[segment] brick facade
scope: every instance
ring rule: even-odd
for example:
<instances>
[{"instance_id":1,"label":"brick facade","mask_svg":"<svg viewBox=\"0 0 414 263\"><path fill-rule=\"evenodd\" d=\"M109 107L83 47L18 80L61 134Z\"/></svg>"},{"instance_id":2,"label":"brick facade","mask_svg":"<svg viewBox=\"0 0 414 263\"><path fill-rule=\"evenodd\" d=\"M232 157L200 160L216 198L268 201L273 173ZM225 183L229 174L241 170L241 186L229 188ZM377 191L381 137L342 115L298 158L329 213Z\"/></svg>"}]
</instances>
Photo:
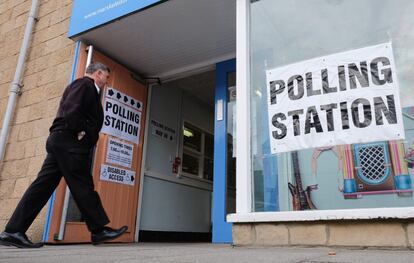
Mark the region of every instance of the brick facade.
<instances>
[{"instance_id":1,"label":"brick facade","mask_svg":"<svg viewBox=\"0 0 414 263\"><path fill-rule=\"evenodd\" d=\"M403 248L414 249L414 223L410 220L361 220L357 221L341 221L297 223L298 222L286 223L238 223L233 225L233 240L235 245L242 246L334 246L357 247Z\"/></svg>"},{"instance_id":2,"label":"brick facade","mask_svg":"<svg viewBox=\"0 0 414 263\"><path fill-rule=\"evenodd\" d=\"M14 117L12 121L4 160L0 168L0 230L4 229L5 224L28 185L35 179L45 156L45 142L48 135L48 129L55 115L61 95L70 78L74 48L74 42L67 38L67 34L73 2L69 0L40 0L38 21L35 25L29 51L24 70L22 94L18 99ZM32 1L26 0L1 0L0 6L0 126L2 124L8 99L11 82L13 78L28 16ZM34 240L40 240L43 232L46 208L43 210L27 233Z\"/></svg>"}]
</instances>

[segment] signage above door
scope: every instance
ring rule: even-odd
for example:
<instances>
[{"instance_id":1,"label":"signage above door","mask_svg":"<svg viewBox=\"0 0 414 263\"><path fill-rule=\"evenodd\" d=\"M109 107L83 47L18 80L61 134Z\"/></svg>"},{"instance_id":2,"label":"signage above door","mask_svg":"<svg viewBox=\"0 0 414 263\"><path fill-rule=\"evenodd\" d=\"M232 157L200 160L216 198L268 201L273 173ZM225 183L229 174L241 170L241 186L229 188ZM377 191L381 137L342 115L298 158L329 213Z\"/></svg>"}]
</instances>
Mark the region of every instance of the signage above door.
<instances>
[{"instance_id":1,"label":"signage above door","mask_svg":"<svg viewBox=\"0 0 414 263\"><path fill-rule=\"evenodd\" d=\"M93 1L75 0L73 4L72 14L70 24L68 36L71 37L121 17L134 12L144 9L166 0L107 0Z\"/></svg>"}]
</instances>

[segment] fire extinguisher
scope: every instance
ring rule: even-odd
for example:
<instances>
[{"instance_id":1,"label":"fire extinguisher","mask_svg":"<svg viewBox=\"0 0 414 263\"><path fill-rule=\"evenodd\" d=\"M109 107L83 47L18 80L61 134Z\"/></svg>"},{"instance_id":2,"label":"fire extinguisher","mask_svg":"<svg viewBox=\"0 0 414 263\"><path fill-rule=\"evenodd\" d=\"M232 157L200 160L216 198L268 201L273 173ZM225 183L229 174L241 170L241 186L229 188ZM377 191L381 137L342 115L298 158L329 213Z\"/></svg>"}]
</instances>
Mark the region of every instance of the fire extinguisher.
<instances>
[{"instance_id":1,"label":"fire extinguisher","mask_svg":"<svg viewBox=\"0 0 414 263\"><path fill-rule=\"evenodd\" d=\"M178 174L178 170L180 165L181 165L181 158L179 157L175 157L174 160L172 168L172 173L177 174Z\"/></svg>"}]
</instances>

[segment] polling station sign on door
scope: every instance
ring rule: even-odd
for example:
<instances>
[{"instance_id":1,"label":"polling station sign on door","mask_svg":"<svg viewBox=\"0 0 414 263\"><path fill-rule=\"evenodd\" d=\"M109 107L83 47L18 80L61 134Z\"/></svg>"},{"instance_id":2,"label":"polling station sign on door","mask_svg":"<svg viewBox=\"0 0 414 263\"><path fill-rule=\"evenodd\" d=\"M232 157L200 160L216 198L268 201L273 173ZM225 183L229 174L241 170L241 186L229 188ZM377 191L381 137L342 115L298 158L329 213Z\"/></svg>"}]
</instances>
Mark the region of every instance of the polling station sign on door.
<instances>
[{"instance_id":1,"label":"polling station sign on door","mask_svg":"<svg viewBox=\"0 0 414 263\"><path fill-rule=\"evenodd\" d=\"M106 91L104 103L104 123L101 132L108 135L105 163L101 164L100 179L106 181L133 186L135 183L135 171L131 170L133 161L134 152L136 151L136 147L139 143L142 111L143 106L142 102L110 86Z\"/></svg>"},{"instance_id":2,"label":"polling station sign on door","mask_svg":"<svg viewBox=\"0 0 414 263\"><path fill-rule=\"evenodd\" d=\"M113 88L108 88L106 94L104 105L104 123L101 132L110 135L138 144L140 132L140 127L142 107L142 102L139 101Z\"/></svg>"},{"instance_id":3,"label":"polling station sign on door","mask_svg":"<svg viewBox=\"0 0 414 263\"><path fill-rule=\"evenodd\" d=\"M404 133L399 93L399 88L391 43L377 45L313 59L273 69L267 71L267 95L269 130L269 134L271 145L271 153L279 153L309 148L387 140L395 140L404 139Z\"/></svg>"}]
</instances>

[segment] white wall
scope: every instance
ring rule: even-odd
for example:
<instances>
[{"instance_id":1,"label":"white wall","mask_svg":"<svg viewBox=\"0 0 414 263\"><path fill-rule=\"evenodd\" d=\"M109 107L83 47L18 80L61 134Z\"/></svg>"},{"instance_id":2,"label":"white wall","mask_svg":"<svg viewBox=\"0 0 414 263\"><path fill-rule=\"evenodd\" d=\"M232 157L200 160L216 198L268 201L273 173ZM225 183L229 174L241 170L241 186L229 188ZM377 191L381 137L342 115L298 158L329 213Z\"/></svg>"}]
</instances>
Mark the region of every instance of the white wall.
<instances>
[{"instance_id":1,"label":"white wall","mask_svg":"<svg viewBox=\"0 0 414 263\"><path fill-rule=\"evenodd\" d=\"M180 132L183 119L211 133L214 131L214 109L187 92L183 92L179 87L181 81L153 87L150 114L150 118L176 130L176 136L173 142L167 141L153 135L150 126L147 141L147 152L143 190L140 230L163 231L209 232L211 227L211 206L212 184L178 176L172 173L172 161L177 155L177 147L181 145Z\"/></svg>"},{"instance_id":2,"label":"white wall","mask_svg":"<svg viewBox=\"0 0 414 263\"><path fill-rule=\"evenodd\" d=\"M190 232L201 232L205 233L210 232L211 220L210 206L211 198L210 196L211 192L207 190L202 190L192 187L152 178L148 176L144 178L143 198L144 204L142 211L140 230L163 231Z\"/></svg>"}]
</instances>

